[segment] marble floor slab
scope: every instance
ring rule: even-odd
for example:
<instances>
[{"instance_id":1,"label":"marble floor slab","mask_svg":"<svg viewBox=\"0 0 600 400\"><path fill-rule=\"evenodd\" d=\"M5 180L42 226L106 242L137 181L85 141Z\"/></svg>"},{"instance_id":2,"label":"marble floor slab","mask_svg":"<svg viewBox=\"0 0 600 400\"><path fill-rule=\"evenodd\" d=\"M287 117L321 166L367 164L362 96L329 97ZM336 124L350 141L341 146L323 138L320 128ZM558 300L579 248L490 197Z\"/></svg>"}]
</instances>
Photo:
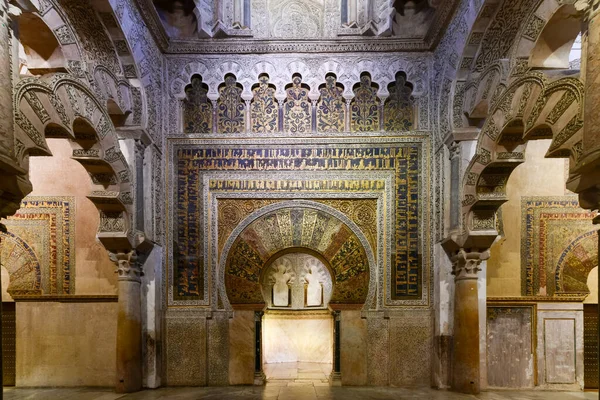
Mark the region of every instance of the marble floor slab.
<instances>
[{"instance_id":1,"label":"marble floor slab","mask_svg":"<svg viewBox=\"0 0 600 400\"><path fill-rule=\"evenodd\" d=\"M290 362L292 363L282 363L264 364L263 368L267 381L267 386L271 385L278 386L328 386L328 379L332 369L332 363L326 363Z\"/></svg>"},{"instance_id":2,"label":"marble floor slab","mask_svg":"<svg viewBox=\"0 0 600 400\"><path fill-rule=\"evenodd\" d=\"M488 400L587 400L598 399L598 392L557 392L535 391L502 391L484 392L476 396L466 395L426 388L416 388L410 389L383 387L364 387L294 386L278 386L268 385L263 387L253 386L189 388L164 388L123 395L116 394L109 388L59 388L48 389L34 388L4 388L4 400L156 400L160 399L185 400L211 399L218 400L401 400L415 400L419 399L434 400L471 400L475 399Z\"/></svg>"}]
</instances>

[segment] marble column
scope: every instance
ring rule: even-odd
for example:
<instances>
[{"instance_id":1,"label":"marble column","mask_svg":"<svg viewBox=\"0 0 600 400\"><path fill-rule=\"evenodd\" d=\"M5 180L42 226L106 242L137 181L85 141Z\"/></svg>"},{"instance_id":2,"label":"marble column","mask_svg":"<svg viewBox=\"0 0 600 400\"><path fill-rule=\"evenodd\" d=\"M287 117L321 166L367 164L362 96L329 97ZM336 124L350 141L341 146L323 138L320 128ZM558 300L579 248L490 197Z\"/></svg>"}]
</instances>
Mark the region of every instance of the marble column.
<instances>
[{"instance_id":1,"label":"marble column","mask_svg":"<svg viewBox=\"0 0 600 400\"><path fill-rule=\"evenodd\" d=\"M255 364L254 385L260 386L264 385L266 381L266 377L263 370L262 345L262 318L265 312L261 311L255 311Z\"/></svg>"},{"instance_id":2,"label":"marble column","mask_svg":"<svg viewBox=\"0 0 600 400\"><path fill-rule=\"evenodd\" d=\"M12 84L13 70L12 66L13 60L11 45L12 41L11 28L11 21L8 2L0 1L0 89L0 120L0 154L4 156L10 155L12 148L13 123L12 90Z\"/></svg>"},{"instance_id":3,"label":"marble column","mask_svg":"<svg viewBox=\"0 0 600 400\"><path fill-rule=\"evenodd\" d=\"M330 384L333 386L341 386L342 379L341 374L341 311L337 310L332 312L333 317L334 321L334 338L333 342L334 346L333 353L334 354L333 365L332 371L330 377Z\"/></svg>"},{"instance_id":4,"label":"marble column","mask_svg":"<svg viewBox=\"0 0 600 400\"><path fill-rule=\"evenodd\" d=\"M0 327L0 388L3 388L3 357L2 334L2 330ZM5 225L0 223L0 233L8 233ZM0 236L0 266L1 264L1 258L2 240L2 236ZM2 319L2 302L0 298L0 322ZM3 398L3 390L0 390L0 400L4 399ZM0 288L2 287L1 274L0 275Z\"/></svg>"},{"instance_id":5,"label":"marble column","mask_svg":"<svg viewBox=\"0 0 600 400\"><path fill-rule=\"evenodd\" d=\"M116 393L129 393L138 391L142 389L142 327L141 304L141 276L143 275L136 251L128 251L130 252L110 253L110 258L117 265L118 281L118 307L117 338Z\"/></svg>"},{"instance_id":6,"label":"marble column","mask_svg":"<svg viewBox=\"0 0 600 400\"><path fill-rule=\"evenodd\" d=\"M481 252L469 252L464 249L459 249L451 259L453 266L452 273L455 277L455 286L454 299L455 303L454 314L454 326L451 380L451 389L458 392L472 394L480 393L480 360L479 337L479 317L478 278L477 274L480 270L479 265L484 258Z\"/></svg>"}]
</instances>

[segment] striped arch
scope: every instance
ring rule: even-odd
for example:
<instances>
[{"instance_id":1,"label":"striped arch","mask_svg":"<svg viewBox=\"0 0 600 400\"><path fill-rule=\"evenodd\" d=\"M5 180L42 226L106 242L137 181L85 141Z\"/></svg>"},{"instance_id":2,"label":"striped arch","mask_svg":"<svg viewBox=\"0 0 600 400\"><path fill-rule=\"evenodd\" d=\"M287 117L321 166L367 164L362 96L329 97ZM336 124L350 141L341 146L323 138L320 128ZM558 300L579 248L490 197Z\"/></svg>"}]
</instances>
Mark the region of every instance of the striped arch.
<instances>
[{"instance_id":1,"label":"striped arch","mask_svg":"<svg viewBox=\"0 0 600 400\"><path fill-rule=\"evenodd\" d=\"M125 159L120 150L116 132L110 116L103 104L89 88L76 79L66 74L55 74L39 78L27 78L16 84L13 102L15 113L15 134L14 153L24 171L28 171L28 156L47 156L51 155L45 138L64 138L69 140L73 149L72 158L78 161L89 173L93 184L88 198L95 204L100 213L100 224L98 237L108 250L123 250L135 247L137 238L134 231L133 211L134 193L131 172ZM29 190L24 191L23 196L32 190L29 182Z\"/></svg>"},{"instance_id":2,"label":"striped arch","mask_svg":"<svg viewBox=\"0 0 600 400\"><path fill-rule=\"evenodd\" d=\"M462 225L461 235L491 239L490 245L497 235L496 228L496 211L507 200L506 183L513 170L525 160L525 150L528 141L536 139L553 139L546 157L553 158L569 158L572 166L576 165L578 159L581 155L583 119L583 85L579 79L571 77L561 77L551 80L540 73L532 72L512 82L491 108L490 113L481 131L475 156L469 165L463 178Z\"/></svg>"}]
</instances>

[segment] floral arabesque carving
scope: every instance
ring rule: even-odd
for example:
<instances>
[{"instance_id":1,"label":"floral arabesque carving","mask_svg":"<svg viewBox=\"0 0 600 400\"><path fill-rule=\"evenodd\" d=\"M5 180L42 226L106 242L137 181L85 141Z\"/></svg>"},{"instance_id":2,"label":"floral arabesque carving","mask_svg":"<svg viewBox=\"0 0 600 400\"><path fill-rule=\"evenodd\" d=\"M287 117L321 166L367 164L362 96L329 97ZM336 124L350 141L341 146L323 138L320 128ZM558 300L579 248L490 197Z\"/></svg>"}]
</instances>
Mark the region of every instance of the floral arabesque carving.
<instances>
[{"instance_id":1,"label":"floral arabesque carving","mask_svg":"<svg viewBox=\"0 0 600 400\"><path fill-rule=\"evenodd\" d=\"M229 74L225 77L225 81L219 89L219 98L217 102L217 130L221 133L240 133L245 131L245 106L241 96L243 89L237 82L235 75Z\"/></svg>"},{"instance_id":2,"label":"floral arabesque carving","mask_svg":"<svg viewBox=\"0 0 600 400\"><path fill-rule=\"evenodd\" d=\"M284 132L297 133L304 133L311 132L312 117L310 100L308 96L309 92L309 87L302 83L302 77L298 74L293 77L292 84L286 88L286 99L284 103Z\"/></svg>"},{"instance_id":3,"label":"floral arabesque carving","mask_svg":"<svg viewBox=\"0 0 600 400\"><path fill-rule=\"evenodd\" d=\"M379 130L380 120L381 117L379 107L380 101L377 95L377 86L371 82L371 78L369 74L363 74L360 79L360 83L354 86L354 92L355 96L350 105L351 117L351 125L350 127L352 132L371 132Z\"/></svg>"}]
</instances>

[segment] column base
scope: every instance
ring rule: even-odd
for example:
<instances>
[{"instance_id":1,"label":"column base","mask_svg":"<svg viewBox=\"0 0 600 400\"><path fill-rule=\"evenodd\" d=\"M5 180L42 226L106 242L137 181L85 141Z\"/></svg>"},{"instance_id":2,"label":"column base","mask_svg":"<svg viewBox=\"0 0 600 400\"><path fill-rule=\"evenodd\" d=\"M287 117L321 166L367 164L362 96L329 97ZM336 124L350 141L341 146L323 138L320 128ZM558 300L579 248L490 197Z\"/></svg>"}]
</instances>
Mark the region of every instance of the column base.
<instances>
[{"instance_id":1,"label":"column base","mask_svg":"<svg viewBox=\"0 0 600 400\"><path fill-rule=\"evenodd\" d=\"M332 372L329 377L329 382L330 386L342 386L341 375L341 373L339 372Z\"/></svg>"},{"instance_id":2,"label":"column base","mask_svg":"<svg viewBox=\"0 0 600 400\"><path fill-rule=\"evenodd\" d=\"M264 386L266 382L266 376L263 371L259 371L261 372L255 372L253 385L258 386Z\"/></svg>"}]
</instances>

